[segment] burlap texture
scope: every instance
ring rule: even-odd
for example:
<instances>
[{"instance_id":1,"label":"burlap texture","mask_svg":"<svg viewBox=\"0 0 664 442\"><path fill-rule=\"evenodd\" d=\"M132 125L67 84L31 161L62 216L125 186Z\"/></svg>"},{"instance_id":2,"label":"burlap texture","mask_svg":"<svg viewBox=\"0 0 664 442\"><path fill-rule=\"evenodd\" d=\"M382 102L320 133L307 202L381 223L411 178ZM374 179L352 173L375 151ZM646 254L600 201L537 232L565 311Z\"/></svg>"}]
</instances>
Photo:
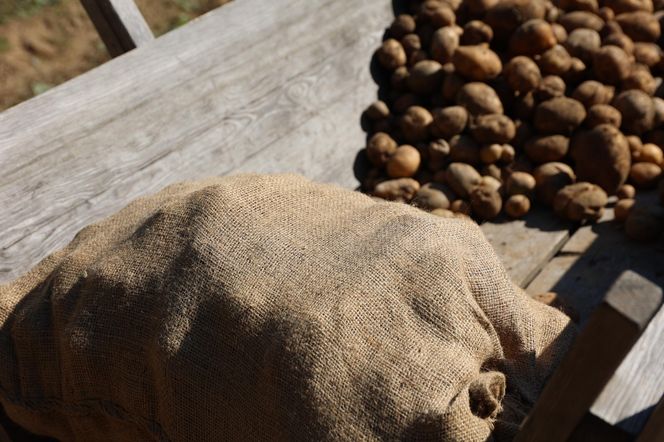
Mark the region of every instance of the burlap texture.
<instances>
[{"instance_id":1,"label":"burlap texture","mask_svg":"<svg viewBox=\"0 0 664 442\"><path fill-rule=\"evenodd\" d=\"M469 221L439 218L402 204L377 202L363 195L290 175L265 176L245 175L172 185L157 195L137 200L115 215L80 232L68 247L46 259L26 275L0 289L0 400L11 418L33 432L73 441L360 440L395 440L478 441L509 438L575 334L564 314L531 300L512 283L478 227Z\"/></svg>"}]
</instances>

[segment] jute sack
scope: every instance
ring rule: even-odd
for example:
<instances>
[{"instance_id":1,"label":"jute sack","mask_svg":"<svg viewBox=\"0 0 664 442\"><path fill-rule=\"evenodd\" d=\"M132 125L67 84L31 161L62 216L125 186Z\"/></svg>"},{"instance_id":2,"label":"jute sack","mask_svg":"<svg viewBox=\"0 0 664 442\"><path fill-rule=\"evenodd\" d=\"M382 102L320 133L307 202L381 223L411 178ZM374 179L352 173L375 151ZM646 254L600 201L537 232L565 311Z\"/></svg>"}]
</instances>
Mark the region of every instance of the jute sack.
<instances>
[{"instance_id":1,"label":"jute sack","mask_svg":"<svg viewBox=\"0 0 664 442\"><path fill-rule=\"evenodd\" d=\"M375 202L367 196L289 175L268 176L246 175L173 185L154 196L139 199L114 216L81 231L65 249L49 257L22 278L0 288L0 399L10 417L28 430L68 441L389 440L483 441L509 440L575 333L564 314L531 300L512 283L479 229L470 221L439 218L402 204Z\"/></svg>"}]
</instances>

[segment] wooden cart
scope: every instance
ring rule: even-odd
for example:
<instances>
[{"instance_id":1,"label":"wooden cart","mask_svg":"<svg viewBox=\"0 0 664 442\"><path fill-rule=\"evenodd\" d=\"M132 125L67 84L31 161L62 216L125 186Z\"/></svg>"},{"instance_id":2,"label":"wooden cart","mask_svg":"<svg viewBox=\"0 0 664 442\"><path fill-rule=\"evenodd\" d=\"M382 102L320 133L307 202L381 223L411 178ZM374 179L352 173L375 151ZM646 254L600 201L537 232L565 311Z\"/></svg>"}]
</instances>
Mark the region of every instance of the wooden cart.
<instances>
[{"instance_id":1,"label":"wooden cart","mask_svg":"<svg viewBox=\"0 0 664 442\"><path fill-rule=\"evenodd\" d=\"M14 278L69 241L80 228L114 212L132 200L176 181L241 172L297 172L316 180L354 188L358 183L353 174L354 159L366 140L360 126L360 113L377 96L368 63L395 11L387 0L237 0L155 40L134 4L128 0L82 0L115 60L0 114L0 283ZM520 441L603 440L664 441L664 405L656 408L664 390L664 311L660 309L664 282L664 243L638 244L627 241L609 212L598 224L577 228L536 209L525 220L487 223L481 227L516 283L532 295L555 290L577 313L584 328L570 353L550 382L524 427Z\"/></svg>"}]
</instances>

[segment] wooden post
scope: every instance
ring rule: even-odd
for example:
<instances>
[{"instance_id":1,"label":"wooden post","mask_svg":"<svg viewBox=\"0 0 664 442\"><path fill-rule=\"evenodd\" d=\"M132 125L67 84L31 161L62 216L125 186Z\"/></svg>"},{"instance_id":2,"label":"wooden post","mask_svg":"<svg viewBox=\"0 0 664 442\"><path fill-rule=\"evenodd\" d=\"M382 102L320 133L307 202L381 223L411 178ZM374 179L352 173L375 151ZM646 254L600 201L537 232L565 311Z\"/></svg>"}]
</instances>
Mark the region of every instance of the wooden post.
<instances>
[{"instance_id":1,"label":"wooden post","mask_svg":"<svg viewBox=\"0 0 664 442\"><path fill-rule=\"evenodd\" d=\"M98 32L108 51L112 57L116 57L155 39L150 29L133 0L80 0L83 6Z\"/></svg>"},{"instance_id":2,"label":"wooden post","mask_svg":"<svg viewBox=\"0 0 664 442\"><path fill-rule=\"evenodd\" d=\"M593 314L554 374L548 382L531 413L524 422L515 442L537 441L542 442L558 442L567 441L586 414L623 359L634 345L651 319L660 307L662 297L660 293L638 291L638 286L628 287L621 285L619 289L609 291L603 302Z\"/></svg>"}]
</instances>

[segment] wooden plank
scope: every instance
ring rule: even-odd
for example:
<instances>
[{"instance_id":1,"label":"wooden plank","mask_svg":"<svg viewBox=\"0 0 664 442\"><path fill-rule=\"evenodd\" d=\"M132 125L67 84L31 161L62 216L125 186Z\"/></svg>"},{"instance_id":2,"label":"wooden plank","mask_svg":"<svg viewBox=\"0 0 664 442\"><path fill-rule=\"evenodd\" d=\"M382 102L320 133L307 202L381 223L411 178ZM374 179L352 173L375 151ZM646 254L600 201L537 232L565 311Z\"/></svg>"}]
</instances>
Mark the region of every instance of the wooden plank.
<instances>
[{"instance_id":1,"label":"wooden plank","mask_svg":"<svg viewBox=\"0 0 664 442\"><path fill-rule=\"evenodd\" d=\"M624 285L608 292L604 300L592 315L556 371L548 382L529 416L525 421L515 441L519 442L532 441L551 442L568 440L571 435L588 412L595 400L659 308L662 302L662 295L639 291L641 287Z\"/></svg>"},{"instance_id":2,"label":"wooden plank","mask_svg":"<svg viewBox=\"0 0 664 442\"><path fill-rule=\"evenodd\" d=\"M664 396L650 416L642 432L639 436L636 442L661 442L664 438Z\"/></svg>"},{"instance_id":3,"label":"wooden plank","mask_svg":"<svg viewBox=\"0 0 664 442\"><path fill-rule=\"evenodd\" d=\"M80 0L83 6L98 32L110 55L116 57L152 41L154 37L150 29L133 0Z\"/></svg>"},{"instance_id":4,"label":"wooden plank","mask_svg":"<svg viewBox=\"0 0 664 442\"><path fill-rule=\"evenodd\" d=\"M542 271L528 287L527 291L532 294L553 291L580 316L582 323L586 320L608 290L630 290L634 288L651 296L661 296L664 285L664 239L656 243L641 244L628 240L620 227L612 221L613 213L609 209L599 224L581 227L563 247L560 253ZM612 378L591 408L592 412L607 422L618 426L631 434L637 434L643 426L650 411L664 393L664 378L661 374L661 368L664 364L664 348L660 345L664 337L664 312L660 311L653 319L635 346L616 371ZM642 194L643 202L654 202L655 194Z\"/></svg>"}]
</instances>

